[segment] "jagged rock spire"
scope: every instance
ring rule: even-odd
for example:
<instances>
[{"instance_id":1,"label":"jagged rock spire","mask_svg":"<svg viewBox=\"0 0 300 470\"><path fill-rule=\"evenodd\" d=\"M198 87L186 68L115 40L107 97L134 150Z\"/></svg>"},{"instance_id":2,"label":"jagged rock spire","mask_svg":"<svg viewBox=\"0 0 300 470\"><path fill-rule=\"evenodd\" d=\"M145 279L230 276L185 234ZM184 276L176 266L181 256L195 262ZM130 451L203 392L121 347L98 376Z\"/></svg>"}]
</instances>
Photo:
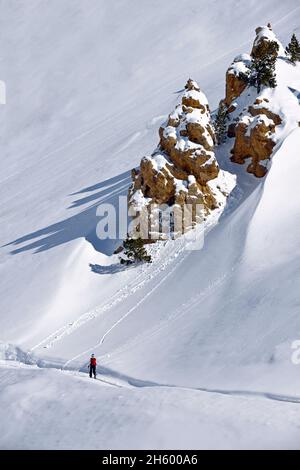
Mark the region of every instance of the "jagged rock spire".
<instances>
[{"instance_id":1,"label":"jagged rock spire","mask_svg":"<svg viewBox=\"0 0 300 470\"><path fill-rule=\"evenodd\" d=\"M227 106L229 118L228 136L235 139L233 147L231 151L232 155L231 160L236 163L243 164L248 161L247 171L258 177L262 177L267 173L268 163L275 145L274 134L277 126L282 122L280 116L274 113L270 99L266 95L268 89L266 86L264 92L253 94L253 87L251 94L245 90L249 85L249 77L251 74L251 68L252 60L258 58L257 54L264 52L264 45L268 47L268 42L273 41L279 45L278 55L284 53L283 47L276 37L270 23L266 26L256 28L256 36L250 56L246 54L242 54L235 59L229 68L226 75L226 94L224 102Z\"/></svg>"},{"instance_id":2,"label":"jagged rock spire","mask_svg":"<svg viewBox=\"0 0 300 470\"><path fill-rule=\"evenodd\" d=\"M185 89L180 102L159 130L160 141L158 147L151 156L147 156L142 159L139 170L133 173L133 183L129 191L129 207L138 210L153 203L158 204L177 205L181 206L185 204L202 204L206 214L218 206L216 194L220 190L211 188L208 183L218 177L220 170L214 154L215 135L211 122L210 112L207 99L197 83L190 78L185 85Z\"/></svg>"},{"instance_id":3,"label":"jagged rock spire","mask_svg":"<svg viewBox=\"0 0 300 470\"><path fill-rule=\"evenodd\" d=\"M275 42L277 43L279 47L277 55L284 55L284 49L281 43L277 38L273 31L270 23L269 22L267 26L261 26L257 28L256 29L256 38L255 38L251 53L251 57L255 58L256 57L259 50L259 46L260 46L269 42Z\"/></svg>"}]
</instances>

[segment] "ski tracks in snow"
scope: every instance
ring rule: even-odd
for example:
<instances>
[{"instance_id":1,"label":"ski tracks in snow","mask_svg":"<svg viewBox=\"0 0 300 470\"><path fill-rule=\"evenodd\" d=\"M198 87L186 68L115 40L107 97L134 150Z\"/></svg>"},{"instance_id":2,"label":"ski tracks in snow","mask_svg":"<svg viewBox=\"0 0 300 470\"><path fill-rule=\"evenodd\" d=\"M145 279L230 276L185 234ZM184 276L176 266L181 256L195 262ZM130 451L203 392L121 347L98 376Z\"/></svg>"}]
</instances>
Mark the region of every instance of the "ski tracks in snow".
<instances>
[{"instance_id":1,"label":"ski tracks in snow","mask_svg":"<svg viewBox=\"0 0 300 470\"><path fill-rule=\"evenodd\" d=\"M126 285L120 289L111 297L109 301L81 315L78 319L63 326L45 338L30 349L30 353L42 347L49 349L58 341L62 340L65 336L70 334L87 323L110 310L115 306L123 301L140 289L161 273L180 256L185 249L185 245L182 240L178 249L178 244L176 244L177 249L175 251L171 243L167 242L161 251L164 251L164 256L158 256L158 260L154 260L154 266L142 265L139 269L139 271L132 282ZM149 296L153 290L153 289L149 292ZM107 331L104 336L108 335Z\"/></svg>"},{"instance_id":2,"label":"ski tracks in snow","mask_svg":"<svg viewBox=\"0 0 300 470\"><path fill-rule=\"evenodd\" d=\"M196 387L180 385L162 383L138 379L112 371L110 374L107 370L103 375L99 374L96 380L102 383L119 388L135 389L152 388L159 388L199 392L211 395L221 395L230 397L251 398L259 398L265 400L269 400L283 402L291 404L300 404L300 396L288 395L262 391L240 390L236 390L202 387Z\"/></svg>"},{"instance_id":3,"label":"ski tracks in snow","mask_svg":"<svg viewBox=\"0 0 300 470\"><path fill-rule=\"evenodd\" d=\"M167 274L155 284L153 288L148 291L144 297L133 306L123 315L108 329L97 343L91 347L70 359L64 364L63 368L68 367L70 363L78 359L82 356L87 354L103 344L108 335L133 312L149 297L169 278L178 267L187 257L191 253L187 249L186 241L182 237L174 242L166 242L165 247L167 250L163 257L160 249L158 250L157 257L159 261L157 268L152 271L146 280L140 281L134 288L129 290L125 296L121 299L116 301L113 306L128 297L162 272L175 260L177 261ZM218 221L220 214L216 214L211 217L204 228L206 233L214 227ZM199 227L198 230L203 230L203 227ZM170 257L167 255L170 250ZM177 260L180 255L181 259Z\"/></svg>"},{"instance_id":4,"label":"ski tracks in snow","mask_svg":"<svg viewBox=\"0 0 300 470\"><path fill-rule=\"evenodd\" d=\"M117 321L112 324L97 343L87 350L81 352L67 361L63 367L67 367L70 363L91 351L102 344L110 333L133 312L150 296L159 288L168 277L170 277L177 268L186 258L191 253L187 248L185 239L182 237L175 241L158 244L153 247L153 265L142 265L135 269L139 270L132 281L126 284L120 289L105 303L81 315L77 320L68 323L46 337L41 341L30 349L30 353L42 348L48 349L53 347L55 343L62 340L66 337L85 325L90 321L100 316L108 313L114 307L124 301L157 277L176 261L173 267L160 279L155 284L146 294L146 295L133 306L123 315ZM199 227L198 230L205 230L205 233L209 232L217 223L222 210L209 218L204 227Z\"/></svg>"},{"instance_id":5,"label":"ski tracks in snow","mask_svg":"<svg viewBox=\"0 0 300 470\"><path fill-rule=\"evenodd\" d=\"M170 384L156 382L138 379L113 371L106 369L104 374L99 374L96 380L90 378L84 373L73 370L66 370L53 366L44 367L40 365L29 365L10 360L0 361L0 370L6 369L0 375L0 388L4 388L13 384L17 384L18 380L16 370L21 368L38 370L42 371L49 368L54 369L64 374L73 376L78 379L91 381L97 385L103 384L107 386L132 390L136 389L159 388L199 392L211 395L221 395L230 397L250 398L259 398L265 400L269 400L291 404L300 405L300 396L297 396L261 391L220 389L216 388L198 387Z\"/></svg>"},{"instance_id":6,"label":"ski tracks in snow","mask_svg":"<svg viewBox=\"0 0 300 470\"><path fill-rule=\"evenodd\" d=\"M87 354L91 351L95 349L103 344L107 336L122 322L134 311L149 297L161 286L168 277L170 277L177 268L179 264L183 262L187 255L183 256L179 263L178 263L169 271L167 275L162 278L151 290L149 290L145 296L133 306L121 317L107 330L98 343L97 343L88 349L80 353L66 362L63 367L64 368L68 366L72 362L78 359L82 356Z\"/></svg>"},{"instance_id":7,"label":"ski tracks in snow","mask_svg":"<svg viewBox=\"0 0 300 470\"><path fill-rule=\"evenodd\" d=\"M48 368L55 369L64 374L71 375L83 380L90 380L98 385L103 384L118 388L136 389L151 388L158 388L173 389L200 392L208 394L224 395L230 397L253 398L260 398L292 404L300 404L300 396L296 396L260 391L236 390L230 390L214 388L200 387L192 387L188 386L162 383L138 379L112 371L106 370L104 375L99 374L96 380L90 378L85 374L72 370L63 371L55 367L47 367L28 365L19 362L8 360L0 361L0 370L5 368L5 373L0 373L0 388L14 384L19 382L16 373L16 369L24 368L27 369L44 370Z\"/></svg>"},{"instance_id":8,"label":"ski tracks in snow","mask_svg":"<svg viewBox=\"0 0 300 470\"><path fill-rule=\"evenodd\" d=\"M111 386L114 386L120 388L129 388L134 389L141 388L161 388L182 390L200 392L207 394L213 394L231 397L252 398L258 398L294 404L300 404L300 396L296 396L273 393L272 392L240 390L230 390L214 388L194 387L179 385L159 383L137 379L120 374L120 378L117 374L107 374L102 377L97 379L101 382L106 383ZM116 377L119 379L117 383L112 380ZM110 380L106 380L108 376Z\"/></svg>"}]
</instances>

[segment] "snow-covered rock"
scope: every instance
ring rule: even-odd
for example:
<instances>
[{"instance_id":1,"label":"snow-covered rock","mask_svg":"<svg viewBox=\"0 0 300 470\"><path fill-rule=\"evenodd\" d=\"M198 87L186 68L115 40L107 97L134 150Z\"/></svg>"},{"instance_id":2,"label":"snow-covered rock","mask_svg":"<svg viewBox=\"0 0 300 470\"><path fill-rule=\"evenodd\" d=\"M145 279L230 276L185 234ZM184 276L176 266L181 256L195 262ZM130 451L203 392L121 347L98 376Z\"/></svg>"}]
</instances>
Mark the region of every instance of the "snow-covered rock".
<instances>
[{"instance_id":1,"label":"snow-covered rock","mask_svg":"<svg viewBox=\"0 0 300 470\"><path fill-rule=\"evenodd\" d=\"M284 49L281 43L276 37L270 26L256 28L256 36L250 56L246 54L239 55L230 66L226 75L226 95L224 101L228 109L229 122L228 129L228 136L235 139L233 147L231 151L232 155L231 160L236 163L243 164L248 162L247 171L258 177L264 177L270 167L269 163L275 148L290 131L297 127L300 119L300 113L298 97L293 92L293 83L299 79L299 67L291 65L286 59ZM259 94L254 87L249 85L247 81L251 68L251 59L256 58L259 51L259 46L266 44L271 41L276 42L279 47L276 68L277 84L276 88L263 87Z\"/></svg>"},{"instance_id":2,"label":"snow-covered rock","mask_svg":"<svg viewBox=\"0 0 300 470\"><path fill-rule=\"evenodd\" d=\"M142 159L139 170L133 170L133 183L129 191L129 207L135 211L139 211L153 204L166 204L170 207L197 204L203 206L202 215L206 215L220 205L219 201L222 194L227 194L221 183L225 178L217 179L220 169L214 154L215 135L213 130L208 102L206 97L194 80L189 79L187 83L180 103L159 130L160 140L158 147L151 156L147 156ZM216 180L221 184L216 184L213 191L208 182Z\"/></svg>"},{"instance_id":3,"label":"snow-covered rock","mask_svg":"<svg viewBox=\"0 0 300 470\"><path fill-rule=\"evenodd\" d=\"M261 26L257 28L256 29L256 36L251 53L251 57L255 58L259 52L259 47L264 44L266 44L270 42L275 42L277 43L279 48L278 53L278 55L284 55L285 51L283 46L274 33L271 25L270 23L266 26Z\"/></svg>"},{"instance_id":4,"label":"snow-covered rock","mask_svg":"<svg viewBox=\"0 0 300 470\"><path fill-rule=\"evenodd\" d=\"M235 99L240 96L247 86L247 81L246 77L249 72L251 63L251 56L247 54L241 54L235 58L233 62L227 71L226 76L226 94L224 102L229 108L229 112L235 110L234 105L230 111L230 107Z\"/></svg>"}]
</instances>

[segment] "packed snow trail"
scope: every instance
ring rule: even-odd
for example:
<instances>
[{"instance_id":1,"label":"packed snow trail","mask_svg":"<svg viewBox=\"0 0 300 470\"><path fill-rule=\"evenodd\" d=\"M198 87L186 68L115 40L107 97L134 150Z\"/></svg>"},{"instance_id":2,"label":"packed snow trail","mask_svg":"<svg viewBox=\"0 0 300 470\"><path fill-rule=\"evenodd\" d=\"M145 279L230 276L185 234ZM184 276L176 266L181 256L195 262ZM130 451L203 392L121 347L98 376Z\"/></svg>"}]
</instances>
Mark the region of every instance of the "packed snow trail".
<instances>
[{"instance_id":1,"label":"packed snow trail","mask_svg":"<svg viewBox=\"0 0 300 470\"><path fill-rule=\"evenodd\" d=\"M128 268L131 269L139 269L139 276L135 276L131 284L127 284L114 294L114 296L105 304L85 313L75 321L67 324L56 331L31 348L30 351L33 352L41 347L49 348L53 346L54 343L62 339L65 335L69 335L75 330L86 324L90 320L95 318L108 311L116 305L137 291L163 271L178 257L185 248L185 244L183 243L180 249L170 256L165 253L167 260L162 262L160 261L154 265L154 269L146 265L140 268ZM168 248L172 248L170 243Z\"/></svg>"},{"instance_id":2,"label":"packed snow trail","mask_svg":"<svg viewBox=\"0 0 300 470\"><path fill-rule=\"evenodd\" d=\"M42 348L50 349L56 342L62 340L65 336L70 334L90 321L105 313L109 312L113 307L122 302L139 290L166 270L171 264L176 263L174 267L167 272L166 276L159 281L148 293L145 298L149 296L178 268L179 264L183 262L189 254L188 243L182 238L172 242L163 242L161 246L153 247L153 265L145 265L129 268L129 272L138 270L139 274L134 276L133 280L120 289L111 297L109 301L80 316L76 321L70 322L45 338L30 349L30 353ZM205 231L206 235L215 226L222 212L216 210L209 218L205 224L204 228L200 226L197 230L200 232ZM143 300L141 300L128 312L111 326L102 337L99 344L102 344L107 335L124 319L136 308L141 304Z\"/></svg>"},{"instance_id":3,"label":"packed snow trail","mask_svg":"<svg viewBox=\"0 0 300 470\"><path fill-rule=\"evenodd\" d=\"M163 384L136 379L128 378L128 384L135 388L145 388L152 387L171 388L183 390L192 390L206 393L210 394L214 394L234 396L245 397L254 397L284 402L296 404L300 404L300 396L295 396L275 394L270 392L263 392L243 390L231 390L213 389L198 387L189 387L179 386L171 384ZM122 387L119 384L111 382L107 382L99 377L96 379L118 387Z\"/></svg>"},{"instance_id":4,"label":"packed snow trail","mask_svg":"<svg viewBox=\"0 0 300 470\"><path fill-rule=\"evenodd\" d=\"M177 262L176 266L171 269L164 278L159 281L152 289L148 291L146 295L114 323L105 333L97 344L85 351L77 355L69 360L64 364L63 368L67 367L70 363L87 354L91 351L102 345L104 342L106 337L123 321L135 310L150 296L161 286L174 271L177 268L178 264Z\"/></svg>"},{"instance_id":5,"label":"packed snow trail","mask_svg":"<svg viewBox=\"0 0 300 470\"><path fill-rule=\"evenodd\" d=\"M132 282L127 284L122 288L105 304L96 308L91 311L86 313L74 322L69 323L59 330L55 332L33 347L29 352L34 352L40 350L40 348L48 349L52 348L55 344L84 326L90 321L104 314L108 315L111 310L117 305L124 302L128 297L134 299L134 294L153 280L154 284L151 287L140 300L136 300L134 304L124 313L105 331L97 342L93 345L76 354L65 362L64 367L66 367L72 362L100 347L109 334L119 325L133 312L139 308L149 297L179 269L181 264L187 260L191 253L187 249L186 243L182 238L173 242L167 242L160 246L154 246L154 260L153 265L143 265L137 268L141 274L135 276ZM170 321L184 315L188 309L196 306L202 300L209 295L212 295L212 291L222 285L233 273L240 263L240 259L237 259L235 263L228 272L224 271L206 287L199 293L186 303L181 305L166 319L149 331L149 335L157 332ZM206 235L218 224L219 212L212 214L206 223L205 231ZM239 204L249 196L249 189L240 187ZM235 202L227 213L227 217L239 206ZM223 218L221 223L225 224L227 219ZM157 275L161 275L159 279L156 282ZM256 189L260 192L261 185ZM255 184L250 192L255 190ZM43 350L38 353L43 356ZM201 226L197 230L202 230ZM118 347L114 352L118 352Z\"/></svg>"},{"instance_id":6,"label":"packed snow trail","mask_svg":"<svg viewBox=\"0 0 300 470\"><path fill-rule=\"evenodd\" d=\"M297 403L267 399L263 397L244 395L210 392L145 384L131 385L113 379L95 380L74 372L63 372L51 369L42 369L14 364L0 363L1 398L0 419L3 429L0 439L1 449L132 449L252 449L299 448L299 424L300 408ZM232 421L232 413L235 417L234 425ZM82 433L83 422L86 433Z\"/></svg>"},{"instance_id":7,"label":"packed snow trail","mask_svg":"<svg viewBox=\"0 0 300 470\"><path fill-rule=\"evenodd\" d=\"M193 387L164 383L160 383L134 378L122 373L98 366L97 371L97 378L90 378L83 365L79 371L72 369L65 370L49 364L45 368L41 365L36 366L23 364L19 362L2 360L0 363L0 368L8 371L4 374L0 375L0 386L11 383L12 379L16 378L15 370L19 368L31 369L36 370L53 369L68 375L72 375L77 378L84 379L96 385L100 382L107 385L119 388L133 389L152 388L170 388L185 391L196 391L209 394L213 394L243 397L252 397L277 401L296 404L300 404L300 396L294 396L279 394L268 392L253 391L249 390L212 389L204 387ZM17 378L14 382L17 383Z\"/></svg>"},{"instance_id":8,"label":"packed snow trail","mask_svg":"<svg viewBox=\"0 0 300 470\"><path fill-rule=\"evenodd\" d=\"M7 39L3 57L5 81L10 84L9 105L1 108L5 115L7 152L3 161L2 201L7 221L3 228L3 245L68 217L68 196L82 188L107 179L137 164L141 156L151 150L157 139L157 127L149 124L153 116L165 116L176 99L173 91L181 89L188 75L199 78L202 89L207 89L212 108L216 106L223 92L225 71L234 54L242 51L250 39L256 25L267 17L274 24L280 22L279 34L287 38L297 22L293 13L298 6L296 1L290 1L283 5L267 0L259 7L255 1L240 3L230 0L234 8L227 6L231 14L230 21L221 4L216 3L213 8L205 2L192 1L188 8L182 2L171 14L169 5L151 5L146 2L134 2L134 14L127 18L128 8L123 4L116 9L94 2L84 6L77 1L67 7L63 4L48 5L30 0L31 7L24 11L22 5L12 9L9 3L3 10L3 34ZM22 317L29 324L37 324L43 316L45 328L34 338L24 338L24 329L4 320L0 325L4 333L3 340L10 340L32 347L61 325L55 317L47 330L47 308L57 288L55 281L59 276L69 249L67 244L34 256L25 250L12 257L5 254L2 265L5 282L1 286L1 311L17 313L22 302ZM124 153L120 152L121 144L137 132L144 136L131 143ZM107 24L112 22L110 31L118 30L121 37L115 37L116 44L107 40ZM23 66L21 75L10 59L14 54L23 59ZM158 35L153 35L153 23L159 18L158 32L166 31L166 42ZM56 40L61 46L59 55L53 47L53 32L55 28ZM74 313L71 306L65 312L65 325ZM228 36L228 27L233 21L239 26ZM26 41L29 33L34 37L40 37L42 42ZM143 32L144 42L137 42L134 35ZM91 309L82 300L82 308L79 314ZM107 66L106 74L98 76L104 62ZM191 27L178 30L177 21ZM23 284L23 271L32 282ZM139 52L133 58L130 51L137 47ZM50 65L53 77L45 74ZM74 57L74 43L80 53ZM18 289L18 301L11 293ZM178 50L168 46L178 43ZM39 95L38 103L31 97ZM168 61L164 55L164 50L168 51ZM107 43L107 50L99 46Z\"/></svg>"}]
</instances>

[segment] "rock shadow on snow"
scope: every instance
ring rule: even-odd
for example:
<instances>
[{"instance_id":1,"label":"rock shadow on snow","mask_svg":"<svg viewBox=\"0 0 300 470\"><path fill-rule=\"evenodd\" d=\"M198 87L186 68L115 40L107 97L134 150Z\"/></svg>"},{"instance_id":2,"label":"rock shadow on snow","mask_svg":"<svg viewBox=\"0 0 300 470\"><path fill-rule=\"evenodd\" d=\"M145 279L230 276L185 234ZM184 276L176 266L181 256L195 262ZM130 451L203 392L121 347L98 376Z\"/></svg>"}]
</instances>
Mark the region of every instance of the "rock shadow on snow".
<instances>
[{"instance_id":1,"label":"rock shadow on snow","mask_svg":"<svg viewBox=\"0 0 300 470\"><path fill-rule=\"evenodd\" d=\"M63 220L20 237L4 245L14 247L10 252L13 255L33 250L37 254L64 244L79 238L84 238L93 245L96 250L107 255L111 255L122 240L99 240L96 233L96 226L100 219L96 214L97 207L102 203L108 203L113 205L118 213L119 202L118 200L120 196L127 196L128 188L131 181L130 172L126 171L121 174L91 186L86 187L75 193L70 194L70 196L80 196L72 202L68 209L81 208L80 212ZM87 204L91 204L84 208L82 207Z\"/></svg>"}]
</instances>

